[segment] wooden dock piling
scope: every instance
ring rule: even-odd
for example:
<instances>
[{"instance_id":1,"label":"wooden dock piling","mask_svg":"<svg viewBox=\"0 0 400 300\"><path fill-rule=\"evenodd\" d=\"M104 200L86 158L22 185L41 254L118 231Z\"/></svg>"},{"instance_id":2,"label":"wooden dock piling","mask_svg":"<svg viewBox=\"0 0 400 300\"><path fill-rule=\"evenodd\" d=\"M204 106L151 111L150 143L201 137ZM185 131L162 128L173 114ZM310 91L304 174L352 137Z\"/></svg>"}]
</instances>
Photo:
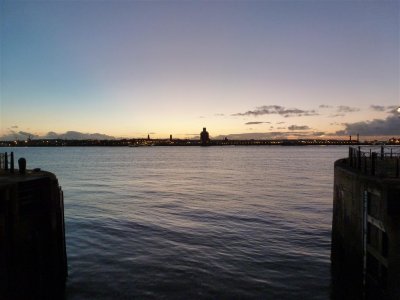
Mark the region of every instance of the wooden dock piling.
<instances>
[{"instance_id":1,"label":"wooden dock piling","mask_svg":"<svg viewBox=\"0 0 400 300\"><path fill-rule=\"evenodd\" d=\"M0 299L62 299L67 273L67 261L65 239L64 212L63 195L56 176L52 173L41 171L36 172L20 170L11 174L12 165L9 171L6 164L0 171Z\"/></svg>"}]
</instances>

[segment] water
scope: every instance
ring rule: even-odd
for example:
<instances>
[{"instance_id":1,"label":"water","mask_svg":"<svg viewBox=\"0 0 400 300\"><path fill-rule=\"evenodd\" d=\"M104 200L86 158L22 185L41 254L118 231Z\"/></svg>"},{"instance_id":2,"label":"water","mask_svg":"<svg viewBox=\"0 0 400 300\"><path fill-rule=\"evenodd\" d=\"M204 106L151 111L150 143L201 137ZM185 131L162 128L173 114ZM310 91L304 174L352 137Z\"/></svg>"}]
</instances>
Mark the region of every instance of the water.
<instances>
[{"instance_id":1,"label":"water","mask_svg":"<svg viewBox=\"0 0 400 300\"><path fill-rule=\"evenodd\" d=\"M333 161L347 155L348 149L340 146L318 147L245 146L241 147L181 147L109 148L105 147L41 148L0 148L1 152L14 151L16 158L27 157L28 168L40 167L56 174L65 194L66 233L69 274L66 299L199 298L325 299L331 298L330 244L333 180Z\"/></svg>"}]
</instances>

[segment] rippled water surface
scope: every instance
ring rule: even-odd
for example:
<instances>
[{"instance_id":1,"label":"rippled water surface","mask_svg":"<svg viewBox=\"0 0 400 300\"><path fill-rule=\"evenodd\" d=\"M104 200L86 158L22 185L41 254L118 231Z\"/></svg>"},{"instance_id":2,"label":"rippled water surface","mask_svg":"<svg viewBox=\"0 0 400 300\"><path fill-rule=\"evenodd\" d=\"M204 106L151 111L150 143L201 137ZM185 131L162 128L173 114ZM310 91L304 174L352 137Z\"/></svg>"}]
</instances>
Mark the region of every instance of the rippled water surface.
<instances>
[{"instance_id":1,"label":"rippled water surface","mask_svg":"<svg viewBox=\"0 0 400 300\"><path fill-rule=\"evenodd\" d=\"M322 147L228 146L224 147L170 147L118 148L98 147L27 148L1 149L2 152L13 150L17 158L26 157L29 168L40 167L56 174L64 190L69 276L67 286L67 299L198 298L326 299L330 298L330 240L333 176L333 161L347 155L347 148L338 146Z\"/></svg>"}]
</instances>

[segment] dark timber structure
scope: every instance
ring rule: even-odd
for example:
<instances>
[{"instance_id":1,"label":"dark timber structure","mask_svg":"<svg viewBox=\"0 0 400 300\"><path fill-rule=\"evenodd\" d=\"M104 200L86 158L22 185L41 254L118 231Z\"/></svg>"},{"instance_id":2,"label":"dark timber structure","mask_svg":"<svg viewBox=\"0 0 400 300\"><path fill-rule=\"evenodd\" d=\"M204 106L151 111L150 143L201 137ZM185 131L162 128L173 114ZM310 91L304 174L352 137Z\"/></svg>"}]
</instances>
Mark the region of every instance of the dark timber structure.
<instances>
[{"instance_id":1,"label":"dark timber structure","mask_svg":"<svg viewBox=\"0 0 400 300\"><path fill-rule=\"evenodd\" d=\"M360 147L349 147L349 157L335 161L334 176L334 190L331 257L333 274L346 279L353 284L348 289L360 291L361 298L372 299L379 297L390 299L400 299L400 173L399 169L400 147L381 147L370 148Z\"/></svg>"},{"instance_id":2,"label":"dark timber structure","mask_svg":"<svg viewBox=\"0 0 400 300\"><path fill-rule=\"evenodd\" d=\"M36 169L32 171L26 170L26 162L24 158L19 159L19 170L14 169L14 156L5 154L0 154L0 299L59 299L63 297L64 287L67 274L67 262L65 242L64 221L63 193L54 174Z\"/></svg>"}]
</instances>

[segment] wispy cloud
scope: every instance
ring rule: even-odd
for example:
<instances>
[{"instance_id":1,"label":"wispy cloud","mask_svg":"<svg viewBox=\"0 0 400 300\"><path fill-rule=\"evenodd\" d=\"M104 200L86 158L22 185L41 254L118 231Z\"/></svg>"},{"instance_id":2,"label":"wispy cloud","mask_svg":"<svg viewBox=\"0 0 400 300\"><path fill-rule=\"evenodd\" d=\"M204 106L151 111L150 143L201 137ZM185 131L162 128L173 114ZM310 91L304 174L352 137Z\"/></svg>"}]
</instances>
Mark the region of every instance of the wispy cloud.
<instances>
[{"instance_id":1,"label":"wispy cloud","mask_svg":"<svg viewBox=\"0 0 400 300\"><path fill-rule=\"evenodd\" d=\"M293 131L296 130L310 130L310 127L308 126L304 126L292 125L288 127L288 129Z\"/></svg>"},{"instance_id":2,"label":"wispy cloud","mask_svg":"<svg viewBox=\"0 0 400 300\"><path fill-rule=\"evenodd\" d=\"M400 107L400 106L397 106L393 105L391 106L387 106L386 108L388 109L388 113L396 114L400 113L399 109Z\"/></svg>"},{"instance_id":3,"label":"wispy cloud","mask_svg":"<svg viewBox=\"0 0 400 300\"><path fill-rule=\"evenodd\" d=\"M398 106L394 105L385 106L379 105L371 105L370 108L372 110L381 112L386 111L388 113L396 113L397 111Z\"/></svg>"},{"instance_id":4,"label":"wispy cloud","mask_svg":"<svg viewBox=\"0 0 400 300\"><path fill-rule=\"evenodd\" d=\"M343 117L346 115L343 113L335 113L337 114L332 114L327 117L333 118L338 117Z\"/></svg>"},{"instance_id":5,"label":"wispy cloud","mask_svg":"<svg viewBox=\"0 0 400 300\"><path fill-rule=\"evenodd\" d=\"M324 109L331 108L334 106L322 104L318 106L320 107L318 108Z\"/></svg>"},{"instance_id":6,"label":"wispy cloud","mask_svg":"<svg viewBox=\"0 0 400 300\"><path fill-rule=\"evenodd\" d=\"M258 139L286 139L290 137L290 138L294 136L298 138L309 138L320 137L326 134L324 133L326 132L316 131L291 131L285 132L279 131L275 131L273 132L253 133L249 133L231 134L224 136L216 136L215 139L222 139L226 137L229 139L233 140Z\"/></svg>"},{"instance_id":7,"label":"wispy cloud","mask_svg":"<svg viewBox=\"0 0 400 300\"><path fill-rule=\"evenodd\" d=\"M342 105L337 107L337 112L340 113L345 113L356 112L360 111L360 108L347 106Z\"/></svg>"},{"instance_id":8,"label":"wispy cloud","mask_svg":"<svg viewBox=\"0 0 400 300\"><path fill-rule=\"evenodd\" d=\"M245 125L252 125L265 124L269 124L272 122L262 122L255 121L251 122L246 122Z\"/></svg>"},{"instance_id":9,"label":"wispy cloud","mask_svg":"<svg viewBox=\"0 0 400 300\"><path fill-rule=\"evenodd\" d=\"M371 109L375 111L385 111L386 107L385 106L377 105L371 105L370 108Z\"/></svg>"},{"instance_id":10,"label":"wispy cloud","mask_svg":"<svg viewBox=\"0 0 400 300\"><path fill-rule=\"evenodd\" d=\"M296 117L305 116L314 116L319 114L314 110L304 110L296 108L286 108L282 106L276 105L269 105L267 106L262 106L258 107L254 110L250 110L246 112L233 114L232 116L255 116L270 115L275 114L280 115L285 117L289 117L298 116Z\"/></svg>"}]
</instances>

